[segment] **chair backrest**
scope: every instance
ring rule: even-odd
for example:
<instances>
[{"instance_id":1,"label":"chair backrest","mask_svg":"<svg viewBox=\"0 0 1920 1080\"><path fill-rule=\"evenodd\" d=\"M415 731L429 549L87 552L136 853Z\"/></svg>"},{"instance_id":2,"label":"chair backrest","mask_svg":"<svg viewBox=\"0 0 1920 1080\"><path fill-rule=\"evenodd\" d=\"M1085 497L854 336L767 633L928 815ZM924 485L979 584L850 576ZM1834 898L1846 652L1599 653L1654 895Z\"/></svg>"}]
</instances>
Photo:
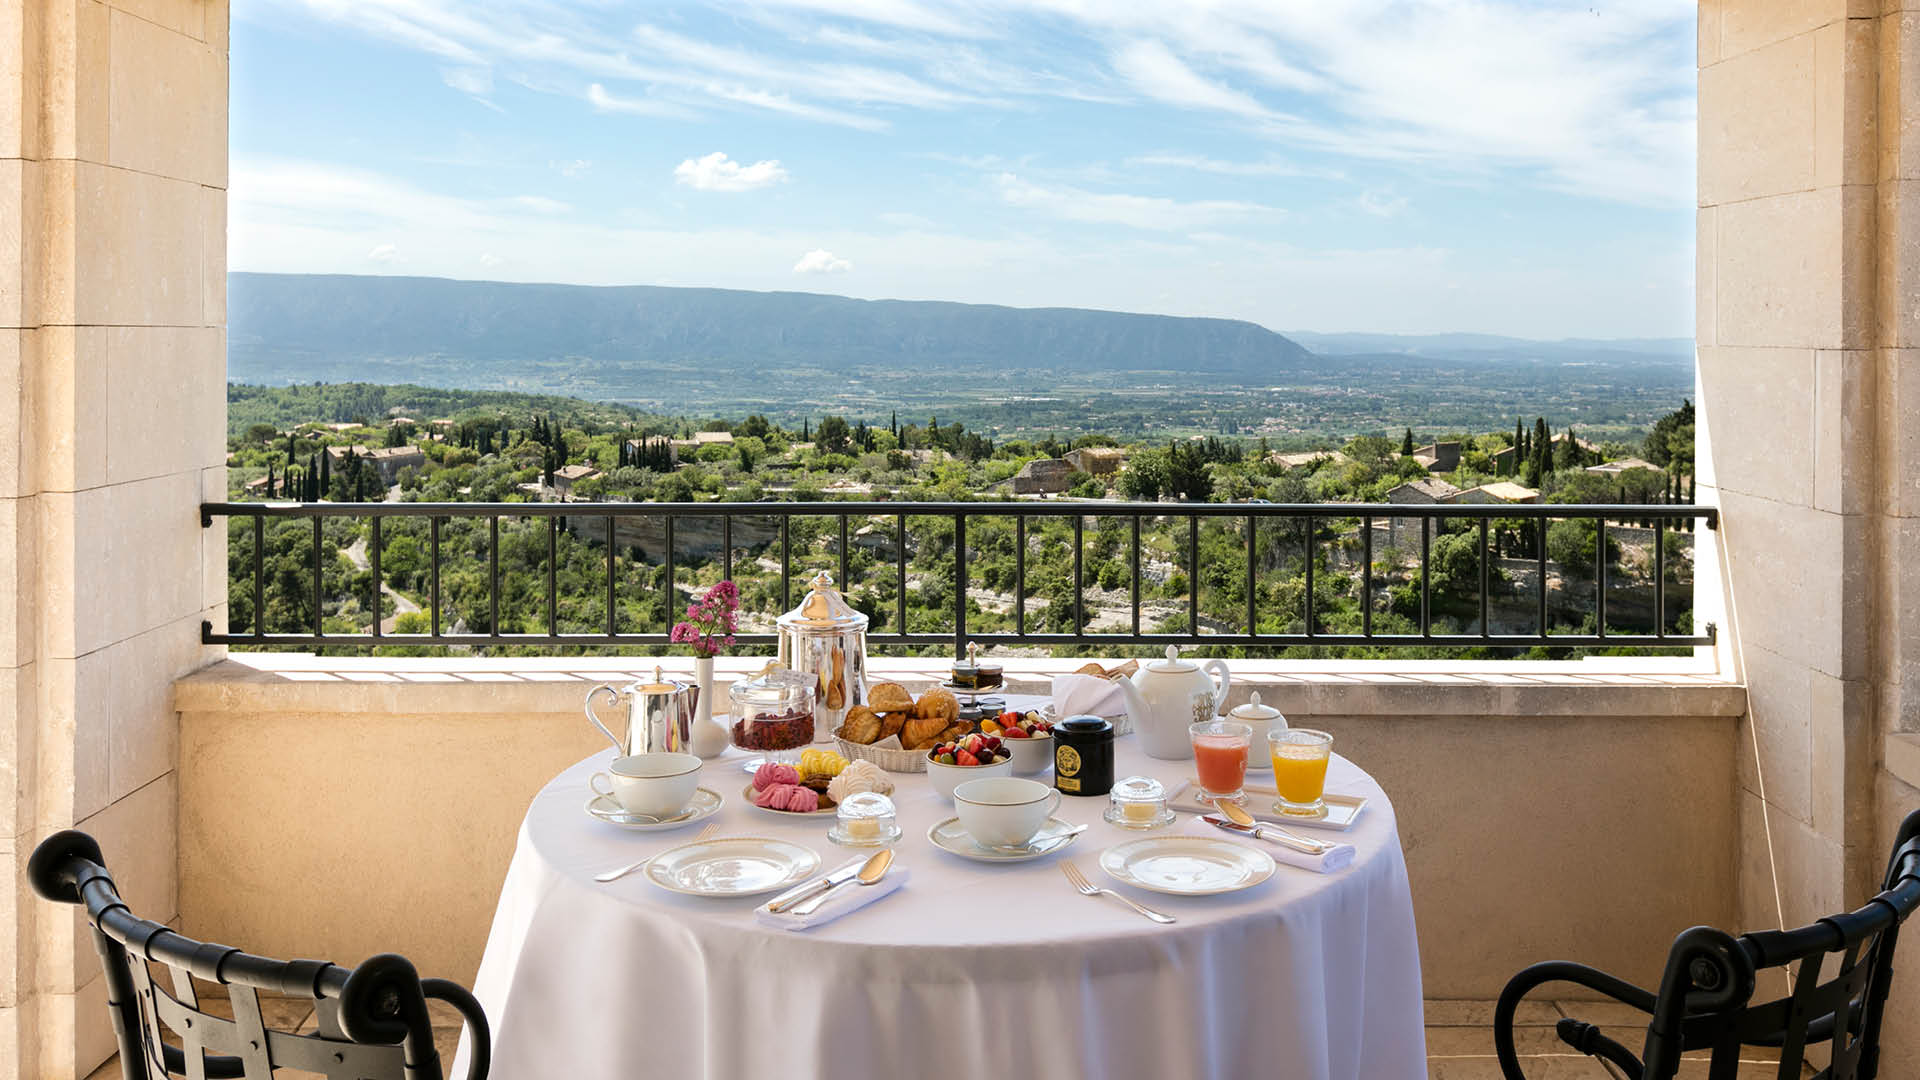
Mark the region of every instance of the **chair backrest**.
<instances>
[{"instance_id":1,"label":"chair backrest","mask_svg":"<svg viewBox=\"0 0 1920 1080\"><path fill-rule=\"evenodd\" d=\"M1711 928L1697 927L1680 935L1669 954L1643 1056L1648 1078L1672 1077L1684 1049L1712 1049L1709 1080L1733 1080L1741 1045L1780 1047L1780 1080L1801 1078L1807 1045L1827 1043L1829 1062L1820 1080L1872 1080L1877 1075L1880 1026L1890 987L1893 957L1901 924L1920 907L1920 809L1909 814L1898 831L1881 892L1855 911L1825 918L1795 930L1751 932L1736 938ZM1751 1004L1760 970L1793 968L1788 996L1760 1004Z\"/></svg>"},{"instance_id":2,"label":"chair backrest","mask_svg":"<svg viewBox=\"0 0 1920 1080\"><path fill-rule=\"evenodd\" d=\"M171 1072L195 1080L236 1077L270 1080L275 1069L298 1069L338 1080L444 1080L426 1000L440 999L458 1010L467 1025L471 1060L467 1080L484 1080L490 1061L490 1035L483 1011L466 989L445 980L421 979L406 958L390 954L373 957L354 969L314 960L277 961L227 946L195 941L133 914L119 896L93 837L69 829L43 840L29 860L28 877L37 894L48 900L85 907L103 969L125 1080L162 1080ZM266 1028L258 992L313 1001L318 1032L300 1035ZM231 1019L202 1010L194 984L196 979L226 987L231 1007ZM166 968L168 986L154 979L152 964Z\"/></svg>"}]
</instances>

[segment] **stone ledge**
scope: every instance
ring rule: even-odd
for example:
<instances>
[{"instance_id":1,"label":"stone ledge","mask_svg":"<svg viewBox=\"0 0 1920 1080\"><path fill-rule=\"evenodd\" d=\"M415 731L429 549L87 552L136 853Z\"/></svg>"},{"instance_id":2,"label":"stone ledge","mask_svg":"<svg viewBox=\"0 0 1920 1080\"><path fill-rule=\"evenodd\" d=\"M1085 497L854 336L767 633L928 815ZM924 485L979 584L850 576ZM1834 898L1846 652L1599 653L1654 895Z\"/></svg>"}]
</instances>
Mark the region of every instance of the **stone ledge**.
<instances>
[{"instance_id":1,"label":"stone ledge","mask_svg":"<svg viewBox=\"0 0 1920 1080\"><path fill-rule=\"evenodd\" d=\"M1587 661L1522 663L1232 661L1234 704L1258 689L1266 702L1290 714L1336 716L1709 717L1738 717L1746 711L1746 689L1694 664L1636 658L1607 658ZM175 682L174 707L179 712L446 713L481 715L570 711L593 683L630 680L657 665L684 675L692 671L689 658L338 658L276 653L238 654ZM1051 675L1070 672L1084 660L1011 658L1005 661L1009 691L1047 694ZM898 680L914 688L944 677L945 663L937 658L874 658L869 663L870 676ZM728 657L716 662L716 682L724 683L759 669L763 660Z\"/></svg>"},{"instance_id":2,"label":"stone ledge","mask_svg":"<svg viewBox=\"0 0 1920 1080\"><path fill-rule=\"evenodd\" d=\"M1885 769L1896 778L1910 786L1920 789L1920 733L1891 733L1887 739L1885 757Z\"/></svg>"}]
</instances>

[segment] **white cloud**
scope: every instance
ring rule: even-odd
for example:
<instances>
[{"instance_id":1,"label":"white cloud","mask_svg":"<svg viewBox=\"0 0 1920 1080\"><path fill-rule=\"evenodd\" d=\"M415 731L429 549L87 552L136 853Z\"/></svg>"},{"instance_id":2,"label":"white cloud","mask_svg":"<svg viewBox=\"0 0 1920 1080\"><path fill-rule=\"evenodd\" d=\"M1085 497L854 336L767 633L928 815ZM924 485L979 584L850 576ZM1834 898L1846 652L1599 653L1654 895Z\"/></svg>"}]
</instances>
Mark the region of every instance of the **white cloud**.
<instances>
[{"instance_id":1,"label":"white cloud","mask_svg":"<svg viewBox=\"0 0 1920 1080\"><path fill-rule=\"evenodd\" d=\"M1022 179L1011 173L999 173L993 180L1004 202L1075 222L1122 225L1143 229L1178 231L1222 223L1276 219L1285 213L1278 208L1248 202L1224 200L1180 201L1163 197L1116 193L1096 193L1070 187L1046 187Z\"/></svg>"},{"instance_id":2,"label":"white cloud","mask_svg":"<svg viewBox=\"0 0 1920 1080\"><path fill-rule=\"evenodd\" d=\"M493 86L492 71L485 67L455 67L442 69L441 73L442 81L451 88L461 92L478 97L483 97L491 93Z\"/></svg>"},{"instance_id":3,"label":"white cloud","mask_svg":"<svg viewBox=\"0 0 1920 1080\"><path fill-rule=\"evenodd\" d=\"M1251 119L1269 119L1273 114L1252 96L1204 78L1159 41L1147 40L1133 43L1117 51L1113 58L1114 68L1144 94L1159 101L1183 107L1216 110Z\"/></svg>"},{"instance_id":4,"label":"white cloud","mask_svg":"<svg viewBox=\"0 0 1920 1080\"><path fill-rule=\"evenodd\" d=\"M685 117L689 112L683 107L673 103L613 94L596 81L587 87L585 97L589 104L598 111L608 113L619 113L668 117Z\"/></svg>"},{"instance_id":5,"label":"white cloud","mask_svg":"<svg viewBox=\"0 0 1920 1080\"><path fill-rule=\"evenodd\" d=\"M1126 159L1128 166L1178 168L1220 175L1251 177L1316 177L1326 179L1340 179L1344 174L1337 170L1308 166L1272 158L1255 161L1240 162L1217 159L1201 155L1160 152L1133 156Z\"/></svg>"},{"instance_id":6,"label":"white cloud","mask_svg":"<svg viewBox=\"0 0 1920 1080\"><path fill-rule=\"evenodd\" d=\"M744 166L730 159L724 152L716 151L702 157L683 160L674 170L675 183L703 191L728 192L745 192L779 183L787 179L788 175L778 160L763 160Z\"/></svg>"},{"instance_id":7,"label":"white cloud","mask_svg":"<svg viewBox=\"0 0 1920 1080\"><path fill-rule=\"evenodd\" d=\"M482 267L491 268L501 265L505 260L499 256L491 252L482 252L478 257L477 261Z\"/></svg>"},{"instance_id":8,"label":"white cloud","mask_svg":"<svg viewBox=\"0 0 1920 1080\"><path fill-rule=\"evenodd\" d=\"M510 201L519 206L540 214L553 215L566 214L573 208L566 202L539 195L522 195L513 197Z\"/></svg>"},{"instance_id":9,"label":"white cloud","mask_svg":"<svg viewBox=\"0 0 1920 1080\"><path fill-rule=\"evenodd\" d=\"M851 271L854 267L851 261L841 258L824 249L814 249L803 255L793 268L793 273L804 274L839 274Z\"/></svg>"},{"instance_id":10,"label":"white cloud","mask_svg":"<svg viewBox=\"0 0 1920 1080\"><path fill-rule=\"evenodd\" d=\"M705 1L727 17L683 24L718 27L700 34L626 22L617 5L523 0L488 5L456 0L259 0L260 11L295 10L427 54L468 92L504 76L539 92L579 96L601 112L693 118L718 109L749 109L880 133L902 125L912 110L962 110L980 127L1060 101L1161 105L1210 114L1272 144L1366 163L1412 161L1442 180L1502 173L1499 181L1611 200L1681 208L1692 198L1694 73L1691 11L1674 0L1624 0L1601 7L1516 0L1216 0L1198 5L1147 0L986 0L941 5L928 0L765 0L753 6Z\"/></svg>"},{"instance_id":11,"label":"white cloud","mask_svg":"<svg viewBox=\"0 0 1920 1080\"><path fill-rule=\"evenodd\" d=\"M1406 210L1410 204L1408 198L1393 193L1389 191L1369 190L1362 192L1356 199L1356 206L1365 213L1382 218L1390 218L1398 215Z\"/></svg>"},{"instance_id":12,"label":"white cloud","mask_svg":"<svg viewBox=\"0 0 1920 1080\"><path fill-rule=\"evenodd\" d=\"M593 165L592 160L582 159L574 159L550 162L550 166L569 179L577 179L590 171Z\"/></svg>"},{"instance_id":13,"label":"white cloud","mask_svg":"<svg viewBox=\"0 0 1920 1080\"><path fill-rule=\"evenodd\" d=\"M398 258L398 250L397 245L391 243L377 244L367 252L366 258L370 261L383 264L394 263Z\"/></svg>"}]
</instances>

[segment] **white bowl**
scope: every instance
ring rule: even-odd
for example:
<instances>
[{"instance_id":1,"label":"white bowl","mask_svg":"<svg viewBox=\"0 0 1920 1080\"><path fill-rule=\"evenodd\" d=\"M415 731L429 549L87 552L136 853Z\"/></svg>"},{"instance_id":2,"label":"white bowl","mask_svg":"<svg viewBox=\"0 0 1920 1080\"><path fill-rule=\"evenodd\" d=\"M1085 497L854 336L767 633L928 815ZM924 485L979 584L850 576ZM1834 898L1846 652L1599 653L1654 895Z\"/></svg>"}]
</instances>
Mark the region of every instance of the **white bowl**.
<instances>
[{"instance_id":1,"label":"white bowl","mask_svg":"<svg viewBox=\"0 0 1920 1080\"><path fill-rule=\"evenodd\" d=\"M1024 776L1037 775L1052 767L1054 760L1054 740L1050 733L1043 736L1023 738L1011 738L1001 735L1002 747L1012 750L1013 775Z\"/></svg>"},{"instance_id":2,"label":"white bowl","mask_svg":"<svg viewBox=\"0 0 1920 1080\"><path fill-rule=\"evenodd\" d=\"M1004 777L1013 775L1015 759L1011 756L1004 760L990 765L965 766L944 764L934 760L930 752L925 757L928 777L936 791L942 796L951 800L956 786L971 780L993 777Z\"/></svg>"}]
</instances>

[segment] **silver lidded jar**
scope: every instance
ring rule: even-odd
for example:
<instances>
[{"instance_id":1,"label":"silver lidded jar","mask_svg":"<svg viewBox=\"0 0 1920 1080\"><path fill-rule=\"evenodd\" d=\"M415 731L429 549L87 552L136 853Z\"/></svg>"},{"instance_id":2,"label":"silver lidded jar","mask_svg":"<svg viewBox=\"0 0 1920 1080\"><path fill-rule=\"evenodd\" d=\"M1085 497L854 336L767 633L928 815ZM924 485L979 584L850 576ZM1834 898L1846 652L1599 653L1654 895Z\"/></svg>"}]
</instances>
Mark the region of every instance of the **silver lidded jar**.
<instances>
[{"instance_id":1,"label":"silver lidded jar","mask_svg":"<svg viewBox=\"0 0 1920 1080\"><path fill-rule=\"evenodd\" d=\"M814 741L827 741L841 724L849 708L866 702L865 670L868 617L852 607L834 585L831 575L823 570L812 579L809 592L797 607L776 619L778 635L778 659L792 671L815 675L814 718Z\"/></svg>"}]
</instances>

